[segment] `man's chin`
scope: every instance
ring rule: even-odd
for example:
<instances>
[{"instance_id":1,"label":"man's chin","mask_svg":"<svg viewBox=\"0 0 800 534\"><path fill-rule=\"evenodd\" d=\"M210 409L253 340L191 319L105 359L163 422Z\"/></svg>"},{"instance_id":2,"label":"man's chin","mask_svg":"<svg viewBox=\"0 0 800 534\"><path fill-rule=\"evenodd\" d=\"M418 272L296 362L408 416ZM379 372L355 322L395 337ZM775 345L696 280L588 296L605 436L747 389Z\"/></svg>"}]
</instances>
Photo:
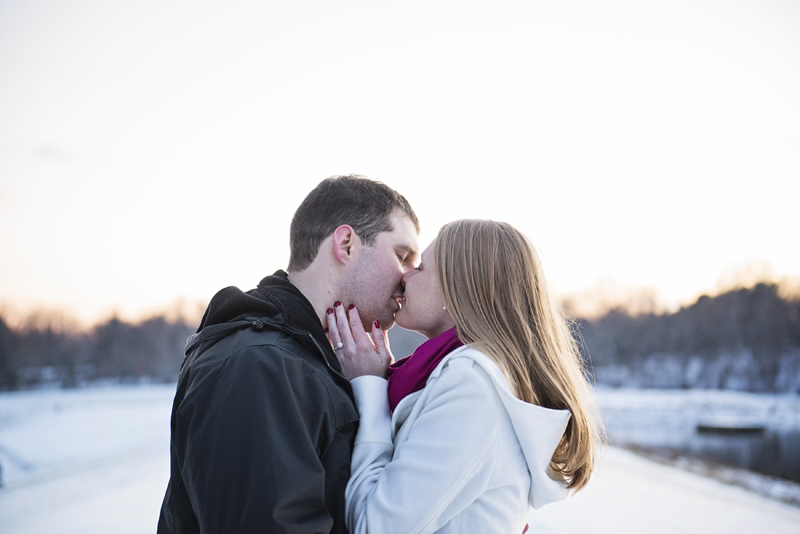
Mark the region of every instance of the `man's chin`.
<instances>
[{"instance_id":1,"label":"man's chin","mask_svg":"<svg viewBox=\"0 0 800 534\"><path fill-rule=\"evenodd\" d=\"M393 315L389 315L385 318L381 318L380 321L381 329L386 331L392 328L396 323L395 317Z\"/></svg>"},{"instance_id":2,"label":"man's chin","mask_svg":"<svg viewBox=\"0 0 800 534\"><path fill-rule=\"evenodd\" d=\"M380 322L380 328L385 331L391 329L395 324L395 319L393 315L390 314L385 317L379 317L378 319ZM371 332L373 327L372 322L366 322L362 321L362 325L366 332Z\"/></svg>"}]
</instances>

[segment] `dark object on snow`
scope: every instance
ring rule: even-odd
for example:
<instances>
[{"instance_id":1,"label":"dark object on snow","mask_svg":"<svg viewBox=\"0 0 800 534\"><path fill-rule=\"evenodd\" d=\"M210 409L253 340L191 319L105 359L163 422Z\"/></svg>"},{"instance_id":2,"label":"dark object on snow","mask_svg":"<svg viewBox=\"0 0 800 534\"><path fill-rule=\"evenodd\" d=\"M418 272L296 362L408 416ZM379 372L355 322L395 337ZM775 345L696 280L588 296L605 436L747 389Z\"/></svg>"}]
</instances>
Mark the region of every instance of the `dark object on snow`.
<instances>
[{"instance_id":1,"label":"dark object on snow","mask_svg":"<svg viewBox=\"0 0 800 534\"><path fill-rule=\"evenodd\" d=\"M735 436L746 435L762 435L765 431L765 424L747 418L725 417L719 417L699 422L696 428L698 434Z\"/></svg>"}]
</instances>

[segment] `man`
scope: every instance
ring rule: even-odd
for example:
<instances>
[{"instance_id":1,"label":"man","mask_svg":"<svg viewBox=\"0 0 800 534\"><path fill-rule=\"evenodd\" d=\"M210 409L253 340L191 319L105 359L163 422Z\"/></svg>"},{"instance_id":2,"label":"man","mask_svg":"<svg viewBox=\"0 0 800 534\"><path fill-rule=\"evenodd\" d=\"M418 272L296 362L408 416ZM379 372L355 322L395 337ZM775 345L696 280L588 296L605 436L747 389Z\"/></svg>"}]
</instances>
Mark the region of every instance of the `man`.
<instances>
[{"instance_id":1,"label":"man","mask_svg":"<svg viewBox=\"0 0 800 534\"><path fill-rule=\"evenodd\" d=\"M419 222L405 198L383 184L357 175L325 179L307 196L293 217L290 233L290 258L288 273L281 270L263 279L256 288L245 293L231 286L214 295L196 333L188 339L172 413L171 432L171 474L158 525L158 533L210 532L335 533L346 532L344 517L344 490L350 476L350 461L358 419L349 385L325 333L326 311L336 302L356 305L367 330L376 319L385 330L392 326L403 290L401 279L417 259Z\"/></svg>"}]
</instances>

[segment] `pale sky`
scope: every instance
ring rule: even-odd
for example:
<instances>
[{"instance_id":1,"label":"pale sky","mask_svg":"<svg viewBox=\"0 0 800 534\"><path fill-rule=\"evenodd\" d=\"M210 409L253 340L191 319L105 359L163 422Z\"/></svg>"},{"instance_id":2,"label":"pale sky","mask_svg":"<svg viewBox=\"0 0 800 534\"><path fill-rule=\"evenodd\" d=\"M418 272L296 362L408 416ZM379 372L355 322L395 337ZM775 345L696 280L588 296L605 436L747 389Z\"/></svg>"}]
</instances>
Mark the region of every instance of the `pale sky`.
<instances>
[{"instance_id":1,"label":"pale sky","mask_svg":"<svg viewBox=\"0 0 800 534\"><path fill-rule=\"evenodd\" d=\"M288 222L306 193L328 175L358 173L389 184L408 198L421 218L423 247L445 222L462 217L506 220L524 231L540 250L551 286L561 295L586 290L602 279L654 290L671 306L713 289L724 272L753 260L768 262L776 276L800 275L797 204L800 197L800 3L793 0L500 2L433 1L253 2L0 0L0 310L59 309L91 322L116 313L133 319L182 299L204 302L225 285L248 289L288 261Z\"/></svg>"}]
</instances>

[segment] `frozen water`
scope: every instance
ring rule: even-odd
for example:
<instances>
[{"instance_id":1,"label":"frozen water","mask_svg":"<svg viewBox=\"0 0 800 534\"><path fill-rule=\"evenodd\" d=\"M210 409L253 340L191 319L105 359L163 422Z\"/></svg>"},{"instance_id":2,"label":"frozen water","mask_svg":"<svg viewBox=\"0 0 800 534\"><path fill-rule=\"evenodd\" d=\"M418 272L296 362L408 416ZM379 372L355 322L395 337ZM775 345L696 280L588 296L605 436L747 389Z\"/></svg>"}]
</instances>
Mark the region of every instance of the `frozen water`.
<instances>
[{"instance_id":1,"label":"frozen water","mask_svg":"<svg viewBox=\"0 0 800 534\"><path fill-rule=\"evenodd\" d=\"M597 398L602 407L609 431L610 443L617 445L631 445L674 449L717 460L732 465L800 482L800 396L792 394L759 394L713 390L649 390L601 388L597 390ZM731 428L758 429L754 432L737 432L732 430L724 433L698 432L699 425L724 426ZM800 490L795 501L800 503Z\"/></svg>"},{"instance_id":2,"label":"frozen water","mask_svg":"<svg viewBox=\"0 0 800 534\"><path fill-rule=\"evenodd\" d=\"M793 394L759 394L720 390L682 390L606 388L597 388L596 394L599 403L610 418L609 424L613 427L626 426L646 427L655 424L667 424L673 426L692 425L707 418L725 418L752 421L757 420L774 429L800 429L800 396ZM652 418L654 413L658 415L657 419Z\"/></svg>"}]
</instances>

